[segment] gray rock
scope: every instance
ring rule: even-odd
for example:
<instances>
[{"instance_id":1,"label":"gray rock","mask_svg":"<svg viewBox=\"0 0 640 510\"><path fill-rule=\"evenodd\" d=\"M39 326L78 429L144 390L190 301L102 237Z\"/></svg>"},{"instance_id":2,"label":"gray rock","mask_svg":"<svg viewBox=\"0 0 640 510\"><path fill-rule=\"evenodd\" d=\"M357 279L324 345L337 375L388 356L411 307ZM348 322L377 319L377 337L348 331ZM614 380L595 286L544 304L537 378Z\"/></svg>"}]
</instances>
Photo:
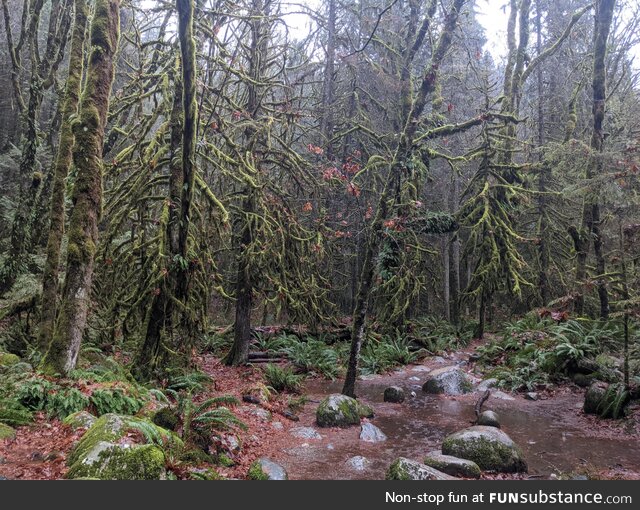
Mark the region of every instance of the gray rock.
<instances>
[{"instance_id":1,"label":"gray rock","mask_svg":"<svg viewBox=\"0 0 640 510\"><path fill-rule=\"evenodd\" d=\"M486 410L480 414L477 421L477 425L480 425L493 427L500 428L500 424L498 414L491 410Z\"/></svg>"},{"instance_id":2,"label":"gray rock","mask_svg":"<svg viewBox=\"0 0 640 510\"><path fill-rule=\"evenodd\" d=\"M603 418L618 418L623 416L625 407L630 402L630 396L621 383L611 384L596 382L589 387L585 394L585 399L583 409L586 414L596 414Z\"/></svg>"},{"instance_id":3,"label":"gray rock","mask_svg":"<svg viewBox=\"0 0 640 510\"><path fill-rule=\"evenodd\" d=\"M534 392L526 392L524 396L525 399L533 401L537 401L539 397L538 393Z\"/></svg>"},{"instance_id":4,"label":"gray rock","mask_svg":"<svg viewBox=\"0 0 640 510\"><path fill-rule=\"evenodd\" d=\"M422 380L420 378L416 376L412 376L411 378L410 376L408 380L413 381L418 381Z\"/></svg>"},{"instance_id":5,"label":"gray rock","mask_svg":"<svg viewBox=\"0 0 640 510\"><path fill-rule=\"evenodd\" d=\"M364 471L371 465L371 461L366 458L362 456L355 456L348 459L345 463L347 466L356 471Z\"/></svg>"},{"instance_id":6,"label":"gray rock","mask_svg":"<svg viewBox=\"0 0 640 510\"><path fill-rule=\"evenodd\" d=\"M435 370L431 372L429 378L424 384L422 388L425 392L433 394L460 395L471 391L472 385L465 373L458 368L450 366Z\"/></svg>"},{"instance_id":7,"label":"gray rock","mask_svg":"<svg viewBox=\"0 0 640 510\"><path fill-rule=\"evenodd\" d=\"M589 374L575 373L572 377L575 384L581 387L585 388L590 386L595 380L595 374Z\"/></svg>"},{"instance_id":8,"label":"gray rock","mask_svg":"<svg viewBox=\"0 0 640 510\"><path fill-rule=\"evenodd\" d=\"M520 449L506 433L497 428L477 425L447 436L442 444L442 453L469 460L475 462L481 469L500 472L527 472L527 464Z\"/></svg>"},{"instance_id":9,"label":"gray rock","mask_svg":"<svg viewBox=\"0 0 640 510\"><path fill-rule=\"evenodd\" d=\"M398 386L392 386L384 389L384 401L387 402L398 403L402 403L405 399L405 394L404 389Z\"/></svg>"},{"instance_id":10,"label":"gray rock","mask_svg":"<svg viewBox=\"0 0 640 510\"><path fill-rule=\"evenodd\" d=\"M490 378L482 381L481 381L477 387L477 390L483 392L487 390L488 389L493 388L497 385L498 381L496 378Z\"/></svg>"},{"instance_id":11,"label":"gray rock","mask_svg":"<svg viewBox=\"0 0 640 510\"><path fill-rule=\"evenodd\" d=\"M437 451L434 451L427 454L426 458L424 460L424 464L428 466L436 469L451 476L469 478L480 478L481 474L481 471L478 465L474 462L469 460L463 459L448 455L445 455Z\"/></svg>"},{"instance_id":12,"label":"gray rock","mask_svg":"<svg viewBox=\"0 0 640 510\"><path fill-rule=\"evenodd\" d=\"M97 418L89 412L85 411L79 411L64 418L63 423L68 425L75 429L83 428L88 429L96 422Z\"/></svg>"},{"instance_id":13,"label":"gray rock","mask_svg":"<svg viewBox=\"0 0 640 510\"><path fill-rule=\"evenodd\" d=\"M364 422L362 426L360 434L360 439L366 442L371 442L373 443L386 441L387 437L379 428L368 422Z\"/></svg>"},{"instance_id":14,"label":"gray rock","mask_svg":"<svg viewBox=\"0 0 640 510\"><path fill-rule=\"evenodd\" d=\"M446 361L443 357L439 356L437 356L433 358L433 361L436 363L442 364L446 362Z\"/></svg>"},{"instance_id":15,"label":"gray rock","mask_svg":"<svg viewBox=\"0 0 640 510\"><path fill-rule=\"evenodd\" d=\"M413 372L430 372L431 370L431 369L423 365L419 365L414 367L411 369Z\"/></svg>"},{"instance_id":16,"label":"gray rock","mask_svg":"<svg viewBox=\"0 0 640 510\"><path fill-rule=\"evenodd\" d=\"M250 468L248 477L251 479L266 480L288 480L288 476L286 471L282 466L267 458L260 458L254 462Z\"/></svg>"},{"instance_id":17,"label":"gray rock","mask_svg":"<svg viewBox=\"0 0 640 510\"><path fill-rule=\"evenodd\" d=\"M433 468L412 460L406 458L400 457L391 464L386 473L385 480L454 480L457 479Z\"/></svg>"},{"instance_id":18,"label":"gray rock","mask_svg":"<svg viewBox=\"0 0 640 510\"><path fill-rule=\"evenodd\" d=\"M476 352L474 352L470 354L468 359L470 363L471 362L476 362L481 359L482 355Z\"/></svg>"},{"instance_id":19,"label":"gray rock","mask_svg":"<svg viewBox=\"0 0 640 510\"><path fill-rule=\"evenodd\" d=\"M361 417L372 417L373 411L367 406L361 404L356 400L341 394L332 394L325 398L319 405L316 411L316 422L321 427L347 427L353 425L359 425Z\"/></svg>"},{"instance_id":20,"label":"gray rock","mask_svg":"<svg viewBox=\"0 0 640 510\"><path fill-rule=\"evenodd\" d=\"M322 437L314 428L310 427L299 427L290 429L290 433L295 437L303 439L322 439Z\"/></svg>"},{"instance_id":21,"label":"gray rock","mask_svg":"<svg viewBox=\"0 0 640 510\"><path fill-rule=\"evenodd\" d=\"M516 399L512 396L507 394L499 390L493 390L491 396L494 398L506 401L512 401Z\"/></svg>"},{"instance_id":22,"label":"gray rock","mask_svg":"<svg viewBox=\"0 0 640 510\"><path fill-rule=\"evenodd\" d=\"M280 422L272 422L272 424L271 425L274 430L283 430L284 428L283 424Z\"/></svg>"}]
</instances>

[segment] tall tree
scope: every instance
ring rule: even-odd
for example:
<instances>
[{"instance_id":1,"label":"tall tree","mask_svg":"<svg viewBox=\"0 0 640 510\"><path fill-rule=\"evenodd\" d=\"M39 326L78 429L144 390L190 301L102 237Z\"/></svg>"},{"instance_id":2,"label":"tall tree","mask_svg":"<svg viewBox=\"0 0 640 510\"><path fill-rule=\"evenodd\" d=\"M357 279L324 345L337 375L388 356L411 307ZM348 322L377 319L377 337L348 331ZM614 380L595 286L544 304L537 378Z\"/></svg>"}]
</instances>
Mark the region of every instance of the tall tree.
<instances>
[{"instance_id":1,"label":"tall tree","mask_svg":"<svg viewBox=\"0 0 640 510\"><path fill-rule=\"evenodd\" d=\"M75 140L73 159L77 172L72 197L73 206L70 219L65 279L59 313L50 345L40 367L47 373L67 374L75 368L84 332L91 297L94 261L98 239L98 223L102 208L102 194L103 142L112 85L114 77L114 61L120 34L120 0L97 0L91 25L90 48L86 80L78 112L78 117L73 126Z\"/></svg>"}]
</instances>

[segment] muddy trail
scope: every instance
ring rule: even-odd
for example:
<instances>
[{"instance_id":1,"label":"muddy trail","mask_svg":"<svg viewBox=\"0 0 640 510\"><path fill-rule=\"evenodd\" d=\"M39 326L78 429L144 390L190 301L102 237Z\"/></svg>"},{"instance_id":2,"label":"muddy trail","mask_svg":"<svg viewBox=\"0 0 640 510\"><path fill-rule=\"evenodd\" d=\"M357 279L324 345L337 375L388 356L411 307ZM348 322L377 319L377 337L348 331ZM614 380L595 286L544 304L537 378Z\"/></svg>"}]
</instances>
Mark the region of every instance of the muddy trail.
<instances>
[{"instance_id":1,"label":"muddy trail","mask_svg":"<svg viewBox=\"0 0 640 510\"><path fill-rule=\"evenodd\" d=\"M384 442L368 443L359 439L360 427L322 429L316 428L323 439L306 439L292 438L291 446L279 453L278 460L287 470L291 479L382 479L389 464L399 456L420 460L428 451L439 450L445 436L469 426L475 417L474 405L482 392L476 390L469 394L457 396L431 395L422 391L421 386L432 369L458 365L477 383L482 375L474 372L473 365L467 362L469 352L461 351L446 357L427 358L421 365L409 366L386 375L361 378L356 387L358 397L374 407L376 415L371 420L388 438ZM483 408L497 411L502 428L522 449L529 466L529 473L522 475L486 475L487 478L548 478L568 473L610 478L640 479L640 448L637 415L624 421L599 420L582 412L584 390L572 385L545 392L540 392L536 401L525 399L522 394L512 394L493 389ZM315 410L319 401L328 394L341 392L341 381L313 380L306 385L306 392L310 400L301 413L299 426L315 427ZM402 386L408 396L403 404L383 403L383 390L390 385ZM355 467L347 461L355 456L368 459Z\"/></svg>"}]
</instances>

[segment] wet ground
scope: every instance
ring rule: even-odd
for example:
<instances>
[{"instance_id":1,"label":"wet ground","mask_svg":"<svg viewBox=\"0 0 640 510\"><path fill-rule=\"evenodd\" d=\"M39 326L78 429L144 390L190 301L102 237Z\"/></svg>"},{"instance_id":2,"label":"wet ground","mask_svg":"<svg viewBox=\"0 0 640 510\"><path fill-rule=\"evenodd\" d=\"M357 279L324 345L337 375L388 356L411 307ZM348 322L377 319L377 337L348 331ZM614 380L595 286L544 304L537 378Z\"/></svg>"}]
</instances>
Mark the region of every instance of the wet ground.
<instances>
[{"instance_id":1,"label":"wet ground","mask_svg":"<svg viewBox=\"0 0 640 510\"><path fill-rule=\"evenodd\" d=\"M472 366L463 362L465 352L446 359L431 358L421 365L406 368L390 374L359 380L356 391L360 399L374 406L376 415L371 421L387 435L387 441L372 444L359 440L360 427L345 429L318 429L323 439L304 439L292 438L291 447L285 449L278 457L292 479L381 479L390 463L399 456L420 460L430 450L439 450L444 436L470 425L475 416L474 405L481 393L477 392L462 396L438 396L425 394L420 388L431 369L463 363L462 369L474 376ZM502 428L523 450L529 466L529 473L524 477L545 478L562 473L604 473L612 477L640 478L640 443L635 424L629 430L629 424L600 420L582 413L584 389L566 387L551 393L541 393L539 401L531 401L518 394L509 394L494 390L483 408L495 410L499 415ZM327 394L340 392L341 382L311 381L305 389L311 400L300 416L300 426L314 426L317 403ZM383 390L390 385L402 386L408 394L403 404L383 403ZM363 456L369 461L364 470L358 471L345 462L353 456Z\"/></svg>"}]
</instances>

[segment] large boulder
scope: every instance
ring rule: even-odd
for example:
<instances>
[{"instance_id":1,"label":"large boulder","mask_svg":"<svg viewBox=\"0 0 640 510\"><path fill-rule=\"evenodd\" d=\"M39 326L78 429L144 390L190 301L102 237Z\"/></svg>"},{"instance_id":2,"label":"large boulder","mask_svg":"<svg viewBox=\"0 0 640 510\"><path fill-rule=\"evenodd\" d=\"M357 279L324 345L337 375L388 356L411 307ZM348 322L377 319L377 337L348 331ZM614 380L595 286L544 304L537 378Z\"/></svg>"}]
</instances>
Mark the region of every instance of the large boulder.
<instances>
[{"instance_id":1,"label":"large boulder","mask_svg":"<svg viewBox=\"0 0 640 510\"><path fill-rule=\"evenodd\" d=\"M316 412L316 422L321 427L346 427L360 424L361 417L372 417L373 415L371 408L358 402L356 399L340 394L332 394L325 398L319 405Z\"/></svg>"},{"instance_id":2,"label":"large boulder","mask_svg":"<svg viewBox=\"0 0 640 510\"><path fill-rule=\"evenodd\" d=\"M273 461L267 458L261 458L257 460L250 466L247 478L251 480L288 480L288 476L285 469L280 465Z\"/></svg>"},{"instance_id":3,"label":"large boulder","mask_svg":"<svg viewBox=\"0 0 640 510\"><path fill-rule=\"evenodd\" d=\"M67 465L72 467L90 457L99 454L101 450L96 452L97 444L103 444L103 449L107 449L105 444L118 445L121 440L130 433L135 432L140 433L146 442L152 442L163 445L166 449L181 449L183 445L182 441L177 435L150 422L139 418L108 413L98 418L82 437L78 443L71 452L67 460Z\"/></svg>"},{"instance_id":4,"label":"large boulder","mask_svg":"<svg viewBox=\"0 0 640 510\"><path fill-rule=\"evenodd\" d=\"M437 394L458 395L470 392L472 389L472 383L463 371L456 367L451 366L433 370L429 375L429 377L422 387L423 391L432 394Z\"/></svg>"},{"instance_id":5,"label":"large boulder","mask_svg":"<svg viewBox=\"0 0 640 510\"><path fill-rule=\"evenodd\" d=\"M65 477L70 479L87 478L106 480L153 480L166 478L165 463L165 457L163 451L155 445L123 445L99 441L71 466Z\"/></svg>"},{"instance_id":6,"label":"large boulder","mask_svg":"<svg viewBox=\"0 0 640 510\"><path fill-rule=\"evenodd\" d=\"M455 477L474 478L480 478L481 474L481 471L478 465L474 462L466 459L462 459L452 456L443 454L434 450L433 452L428 453L424 460L424 464L437 470Z\"/></svg>"},{"instance_id":7,"label":"large boulder","mask_svg":"<svg viewBox=\"0 0 640 510\"><path fill-rule=\"evenodd\" d=\"M385 476L385 480L455 480L455 478L426 465L420 463L406 458L400 457L393 462L388 469Z\"/></svg>"},{"instance_id":8,"label":"large boulder","mask_svg":"<svg viewBox=\"0 0 640 510\"><path fill-rule=\"evenodd\" d=\"M527 464L520 449L506 433L497 428L477 425L447 436L442 444L442 453L475 462L481 469L500 472L527 472Z\"/></svg>"}]
</instances>

